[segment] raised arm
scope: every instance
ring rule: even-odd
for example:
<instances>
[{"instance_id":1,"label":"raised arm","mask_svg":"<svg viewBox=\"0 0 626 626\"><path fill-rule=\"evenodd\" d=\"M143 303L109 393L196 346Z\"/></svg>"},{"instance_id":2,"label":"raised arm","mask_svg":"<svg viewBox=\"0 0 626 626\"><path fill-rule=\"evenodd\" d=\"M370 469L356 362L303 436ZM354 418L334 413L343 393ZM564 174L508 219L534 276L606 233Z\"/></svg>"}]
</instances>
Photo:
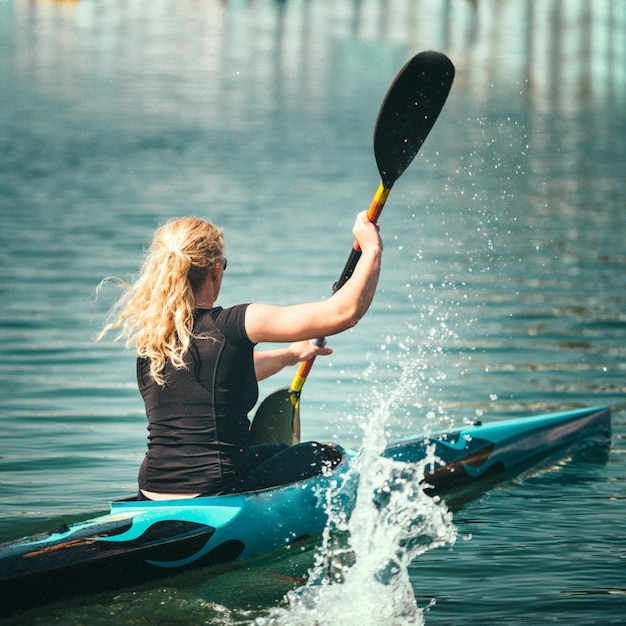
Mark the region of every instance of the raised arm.
<instances>
[{"instance_id":1,"label":"raised arm","mask_svg":"<svg viewBox=\"0 0 626 626\"><path fill-rule=\"evenodd\" d=\"M293 342L320 337L331 336L356 325L368 309L373 299L378 281L380 270L383 245L379 233L378 226L371 223L367 216L367 212L362 212L357 215L353 229L353 233L362 251L361 257L349 281L331 296L328 300L282 307L260 304L252 304L247 308L245 323L248 336L254 343L267 342Z\"/></svg>"}]
</instances>

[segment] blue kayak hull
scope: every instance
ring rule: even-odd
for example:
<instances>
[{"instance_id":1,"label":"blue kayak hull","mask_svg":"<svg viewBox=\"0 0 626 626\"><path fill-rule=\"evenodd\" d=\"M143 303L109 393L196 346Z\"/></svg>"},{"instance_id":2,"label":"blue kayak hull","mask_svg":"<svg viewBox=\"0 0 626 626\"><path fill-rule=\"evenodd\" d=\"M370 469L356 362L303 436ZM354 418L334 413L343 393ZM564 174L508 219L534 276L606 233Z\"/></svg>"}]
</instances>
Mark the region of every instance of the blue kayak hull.
<instances>
[{"instance_id":1,"label":"blue kayak hull","mask_svg":"<svg viewBox=\"0 0 626 626\"><path fill-rule=\"evenodd\" d=\"M161 578L175 573L249 558L318 534L323 530L327 520L320 498L337 480L347 476L354 453L344 450L344 458L330 476L319 476L301 482L250 493L158 502L119 501L112 503L109 514L0 545L0 615L66 596L121 588ZM459 429L401 441L388 446L382 456L406 463L422 462L430 445L440 462L429 468L425 477L426 489L442 494L527 466L558 451L578 451L588 447L609 446L611 434L610 410L605 406L502 421L484 425L476 424Z\"/></svg>"}]
</instances>

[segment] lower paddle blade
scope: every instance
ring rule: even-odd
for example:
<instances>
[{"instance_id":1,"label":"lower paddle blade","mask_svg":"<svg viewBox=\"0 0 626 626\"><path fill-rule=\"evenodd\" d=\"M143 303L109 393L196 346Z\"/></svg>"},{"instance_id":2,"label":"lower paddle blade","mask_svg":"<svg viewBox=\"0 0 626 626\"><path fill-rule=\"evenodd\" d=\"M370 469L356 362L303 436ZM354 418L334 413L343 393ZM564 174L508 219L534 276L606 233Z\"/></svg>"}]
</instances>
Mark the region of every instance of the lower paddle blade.
<instances>
[{"instance_id":1,"label":"lower paddle blade","mask_svg":"<svg viewBox=\"0 0 626 626\"><path fill-rule=\"evenodd\" d=\"M276 391L265 398L260 405L253 420L250 433L250 445L256 445L266 443L284 443L291 446L295 441L294 426L299 430L299 424L296 424L297 408L299 401L297 394L287 387ZM299 441L299 431L296 437Z\"/></svg>"},{"instance_id":2,"label":"lower paddle blade","mask_svg":"<svg viewBox=\"0 0 626 626\"><path fill-rule=\"evenodd\" d=\"M453 82L455 71L453 64L443 53L427 51L416 55L402 69L389 89L381 106L374 134L374 149L377 165L385 188L390 189L399 176L404 172L418 152L436 121L443 107Z\"/></svg>"}]
</instances>

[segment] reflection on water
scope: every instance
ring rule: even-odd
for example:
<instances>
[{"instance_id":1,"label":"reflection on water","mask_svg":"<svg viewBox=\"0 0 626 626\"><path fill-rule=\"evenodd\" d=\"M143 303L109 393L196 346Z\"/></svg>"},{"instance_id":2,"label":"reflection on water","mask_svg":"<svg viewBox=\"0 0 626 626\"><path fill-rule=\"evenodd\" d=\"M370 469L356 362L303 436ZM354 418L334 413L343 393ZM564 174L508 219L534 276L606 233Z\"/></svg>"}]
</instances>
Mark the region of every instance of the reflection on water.
<instances>
[{"instance_id":1,"label":"reflection on water","mask_svg":"<svg viewBox=\"0 0 626 626\"><path fill-rule=\"evenodd\" d=\"M349 54L353 63L367 66L367 53L378 58L388 45L417 50L428 48L443 50L453 59L477 97L489 98L496 83L517 86L527 105L537 110L578 111L594 99L618 110L624 105L626 76L624 64L626 9L620 0L560 0L500 2L496 0L419 0L399 2L358 1L341 3L303 0L223 3L215 1L177 4L164 0L115 4L108 2L57 3L16 0L1 7L12 24L14 68L61 99L77 97L86 78L93 84L91 96L106 97L112 105L128 98L145 111L166 116L200 113L184 106L202 100L207 107L228 95L227 103L235 108L243 104L238 99L257 104L253 89L228 89L229 85L246 80L272 88L276 97L281 92L305 97L307 106L315 108L328 84L328 71L341 70ZM162 92L163 81L170 79L167 95ZM238 64L240 71L232 72L233 64ZM358 41L361 47L349 49Z\"/></svg>"},{"instance_id":2,"label":"reflection on water","mask_svg":"<svg viewBox=\"0 0 626 626\"><path fill-rule=\"evenodd\" d=\"M0 182L0 415L4 443L0 460L0 536L11 537L104 507L106 501L132 491L146 436L143 411L135 386L133 358L118 346L91 343L116 293L94 302L95 287L105 275L132 275L157 223L175 214L208 215L226 229L230 274L222 292L223 305L253 299L284 303L327 296L350 248L353 213L367 207L378 182L370 141L377 110L392 77L411 55L428 47L446 52L458 69L447 105L418 157L394 187L381 222L386 248L381 287L370 313L355 330L332 340L335 353L315 366L303 394L304 436L360 444L373 396L394 388L403 370L412 372L410 383L391 410L384 432L391 439L484 413L484 419L590 404L611 404L614 417L614 444L607 464L565 466L499 490L454 513L462 535L468 527L475 539L422 555L409 571L420 608L434 595L437 602L425 615L426 623L484 623L497 614L500 624L565 620L581 625L625 614L614 593L600 609L584 598L622 585L622 538L626 392L626 186L624 179L626 120L626 3L621 0L233 0L165 0L0 1ZM108 604L117 617L133 605L175 621L192 604L198 621L248 623L272 603L264 598L258 612L203 605L220 599L220 585L196 592L187 587L158 614L154 590ZM475 575L494 554L516 564L510 579ZM79 607L75 622L112 623L96 603ZM289 382L290 373L261 387L265 394ZM224 572L223 588L238 589L237 577ZM519 581L524 581L524 600L510 596ZM547 536L556 536L555 550L546 551ZM437 574L429 588L428 567ZM549 569L551 585L540 578ZM593 582L583 571L599 573Z\"/></svg>"}]
</instances>

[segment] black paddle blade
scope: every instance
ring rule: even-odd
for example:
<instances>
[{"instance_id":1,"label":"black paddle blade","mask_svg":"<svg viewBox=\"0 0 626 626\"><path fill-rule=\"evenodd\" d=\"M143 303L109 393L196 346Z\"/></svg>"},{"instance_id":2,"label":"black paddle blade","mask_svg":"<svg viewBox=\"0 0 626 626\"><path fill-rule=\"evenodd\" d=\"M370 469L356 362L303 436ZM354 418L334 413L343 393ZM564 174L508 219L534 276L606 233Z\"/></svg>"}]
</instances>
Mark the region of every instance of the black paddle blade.
<instances>
[{"instance_id":1,"label":"black paddle blade","mask_svg":"<svg viewBox=\"0 0 626 626\"><path fill-rule=\"evenodd\" d=\"M250 432L250 445L254 445L266 443L284 443L288 445L293 445L295 437L299 438L299 432L294 435L295 426L299 431L299 426L294 422L299 401L298 395L289 388L284 388L273 392L262 401L255 415Z\"/></svg>"},{"instance_id":2,"label":"black paddle blade","mask_svg":"<svg viewBox=\"0 0 626 626\"><path fill-rule=\"evenodd\" d=\"M387 92L379 113L374 134L374 149L377 165L385 188L390 189L394 183L403 173L417 154L441 112L453 82L455 71L453 64L443 53L427 51L416 55L402 69Z\"/></svg>"}]
</instances>

